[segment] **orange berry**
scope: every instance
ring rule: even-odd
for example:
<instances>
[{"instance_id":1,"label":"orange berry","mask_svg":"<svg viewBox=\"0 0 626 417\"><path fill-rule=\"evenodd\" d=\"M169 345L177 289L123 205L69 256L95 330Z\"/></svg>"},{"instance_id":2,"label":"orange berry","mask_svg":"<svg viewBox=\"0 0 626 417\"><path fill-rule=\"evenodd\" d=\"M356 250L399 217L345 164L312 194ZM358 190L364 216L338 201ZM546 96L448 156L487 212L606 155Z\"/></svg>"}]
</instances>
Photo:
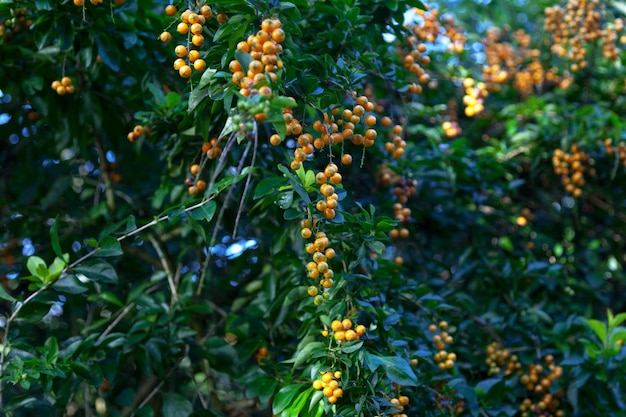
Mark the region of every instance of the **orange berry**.
<instances>
[{"instance_id":1,"label":"orange berry","mask_svg":"<svg viewBox=\"0 0 626 417\"><path fill-rule=\"evenodd\" d=\"M197 46L201 46L204 42L204 37L201 35L193 35L192 40L193 45Z\"/></svg>"},{"instance_id":2,"label":"orange berry","mask_svg":"<svg viewBox=\"0 0 626 417\"><path fill-rule=\"evenodd\" d=\"M162 42L166 43L171 41L172 37L170 33L166 31L165 31L160 34L159 38Z\"/></svg>"},{"instance_id":3,"label":"orange berry","mask_svg":"<svg viewBox=\"0 0 626 417\"><path fill-rule=\"evenodd\" d=\"M60 85L56 88L56 93L61 96L66 94L67 92L66 86Z\"/></svg>"},{"instance_id":4,"label":"orange berry","mask_svg":"<svg viewBox=\"0 0 626 417\"><path fill-rule=\"evenodd\" d=\"M165 14L168 16L172 16L176 14L177 10L176 6L172 5L169 5L165 7Z\"/></svg>"},{"instance_id":5,"label":"orange berry","mask_svg":"<svg viewBox=\"0 0 626 417\"><path fill-rule=\"evenodd\" d=\"M191 76L192 72L191 67L190 67L187 65L183 65L179 70L179 75L183 78L188 78Z\"/></svg>"},{"instance_id":6,"label":"orange berry","mask_svg":"<svg viewBox=\"0 0 626 417\"><path fill-rule=\"evenodd\" d=\"M352 162L352 156L349 154L343 154L341 158L341 160L342 164L346 165L350 165Z\"/></svg>"},{"instance_id":7,"label":"orange berry","mask_svg":"<svg viewBox=\"0 0 626 417\"><path fill-rule=\"evenodd\" d=\"M344 330L348 330L352 328L352 321L349 319L344 319L342 322L342 326Z\"/></svg>"},{"instance_id":8,"label":"orange berry","mask_svg":"<svg viewBox=\"0 0 626 417\"><path fill-rule=\"evenodd\" d=\"M188 50L186 46L182 45L178 45L177 47L176 45L175 52L176 56L181 57L181 58L187 56L188 52Z\"/></svg>"},{"instance_id":9,"label":"orange berry","mask_svg":"<svg viewBox=\"0 0 626 417\"><path fill-rule=\"evenodd\" d=\"M278 43L282 43L285 39L285 33L283 29L279 28L274 30L271 32L271 38Z\"/></svg>"},{"instance_id":10,"label":"orange berry","mask_svg":"<svg viewBox=\"0 0 626 417\"><path fill-rule=\"evenodd\" d=\"M190 29L192 34L199 35L201 34L203 30L203 26L201 24L197 23L193 23Z\"/></svg>"},{"instance_id":11,"label":"orange berry","mask_svg":"<svg viewBox=\"0 0 626 417\"><path fill-rule=\"evenodd\" d=\"M199 191L203 191L206 190L207 185L205 181L201 180L198 180L195 184Z\"/></svg>"},{"instance_id":12,"label":"orange berry","mask_svg":"<svg viewBox=\"0 0 626 417\"><path fill-rule=\"evenodd\" d=\"M224 24L228 19L228 18L227 14L222 12L217 15L216 20L219 22L217 23Z\"/></svg>"},{"instance_id":13,"label":"orange berry","mask_svg":"<svg viewBox=\"0 0 626 417\"><path fill-rule=\"evenodd\" d=\"M178 32L183 35L188 33L189 29L189 27L187 23L182 22L177 25L177 32Z\"/></svg>"},{"instance_id":14,"label":"orange berry","mask_svg":"<svg viewBox=\"0 0 626 417\"><path fill-rule=\"evenodd\" d=\"M134 135L138 137L144 134L144 127L140 125L136 125L133 129L133 131Z\"/></svg>"},{"instance_id":15,"label":"orange berry","mask_svg":"<svg viewBox=\"0 0 626 417\"><path fill-rule=\"evenodd\" d=\"M198 71L203 71L206 67L206 62L202 59L196 59L194 63L194 69Z\"/></svg>"},{"instance_id":16,"label":"orange berry","mask_svg":"<svg viewBox=\"0 0 626 417\"><path fill-rule=\"evenodd\" d=\"M333 320L331 323L331 329L334 331L338 331L342 329L343 327L342 322L338 320Z\"/></svg>"},{"instance_id":17,"label":"orange berry","mask_svg":"<svg viewBox=\"0 0 626 417\"><path fill-rule=\"evenodd\" d=\"M61 79L61 84L66 87L72 84L72 82L70 78L66 76Z\"/></svg>"},{"instance_id":18,"label":"orange berry","mask_svg":"<svg viewBox=\"0 0 626 417\"><path fill-rule=\"evenodd\" d=\"M198 164L192 164L190 168L190 173L193 175L197 175L199 171L199 167L200 168Z\"/></svg>"}]
</instances>

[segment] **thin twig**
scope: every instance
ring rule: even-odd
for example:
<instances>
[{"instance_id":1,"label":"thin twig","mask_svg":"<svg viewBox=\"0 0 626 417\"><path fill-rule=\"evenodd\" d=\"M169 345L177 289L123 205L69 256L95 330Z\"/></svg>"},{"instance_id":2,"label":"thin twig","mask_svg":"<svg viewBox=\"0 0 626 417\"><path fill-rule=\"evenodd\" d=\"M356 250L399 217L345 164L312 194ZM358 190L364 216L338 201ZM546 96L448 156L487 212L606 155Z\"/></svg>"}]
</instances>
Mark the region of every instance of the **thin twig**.
<instances>
[{"instance_id":1,"label":"thin twig","mask_svg":"<svg viewBox=\"0 0 626 417\"><path fill-rule=\"evenodd\" d=\"M109 325L102 334L98 337L97 341L100 341L105 338L128 313L135 307L135 303L131 302L130 304L125 307L122 311Z\"/></svg>"},{"instance_id":2,"label":"thin twig","mask_svg":"<svg viewBox=\"0 0 626 417\"><path fill-rule=\"evenodd\" d=\"M255 164L257 154L258 144L258 131L255 131L254 142L254 147L251 161L250 166L250 170L248 174L244 188L235 220L232 236L233 240L236 237L238 226L243 209L248 189L250 184L253 171Z\"/></svg>"},{"instance_id":3,"label":"thin twig","mask_svg":"<svg viewBox=\"0 0 626 417\"><path fill-rule=\"evenodd\" d=\"M175 284L175 274L170 264L169 260L166 256L160 244L157 240L152 234L148 234L148 239L157 252L167 276L168 283L172 294L171 305L177 302L179 297L178 298L177 288Z\"/></svg>"}]
</instances>

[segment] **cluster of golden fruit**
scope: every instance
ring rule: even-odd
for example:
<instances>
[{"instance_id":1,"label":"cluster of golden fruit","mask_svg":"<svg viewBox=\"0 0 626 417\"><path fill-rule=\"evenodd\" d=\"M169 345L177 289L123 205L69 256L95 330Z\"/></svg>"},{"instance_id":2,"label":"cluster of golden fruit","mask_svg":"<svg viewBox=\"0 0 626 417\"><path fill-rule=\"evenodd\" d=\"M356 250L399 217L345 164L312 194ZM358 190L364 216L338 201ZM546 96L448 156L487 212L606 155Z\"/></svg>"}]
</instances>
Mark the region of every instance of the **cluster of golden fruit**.
<instances>
[{"instance_id":1,"label":"cluster of golden fruit","mask_svg":"<svg viewBox=\"0 0 626 417\"><path fill-rule=\"evenodd\" d=\"M315 233L313 242L306 243L305 247L306 253L312 256L312 261L308 262L306 266L308 277L315 280L320 279L319 284L323 290L328 290L334 285L334 272L329 263L336 255L335 250L329 246L329 240L324 232L319 231ZM308 218L301 221L301 236L306 240L313 238L312 223ZM310 296L314 297L314 304L320 305L329 293L324 292L320 299L318 287L311 285L307 291Z\"/></svg>"},{"instance_id":2,"label":"cluster of golden fruit","mask_svg":"<svg viewBox=\"0 0 626 417\"><path fill-rule=\"evenodd\" d=\"M137 125L127 134L127 139L131 142L136 142L142 135L151 133L151 130L149 126Z\"/></svg>"},{"instance_id":3,"label":"cluster of golden fruit","mask_svg":"<svg viewBox=\"0 0 626 417\"><path fill-rule=\"evenodd\" d=\"M568 153L560 149L555 149L553 153L552 160L553 167L555 174L561 176L561 181L565 188L566 192L577 198L582 195L582 188L585 183L584 175L587 174L592 177L595 176L594 160L586 153L579 149L579 145L572 144Z\"/></svg>"},{"instance_id":4,"label":"cluster of golden fruit","mask_svg":"<svg viewBox=\"0 0 626 417\"><path fill-rule=\"evenodd\" d=\"M402 58L405 68L418 78L420 84L412 83L408 85L408 92L415 94L421 93L423 89L422 85L428 84L430 77L421 66L430 64L430 57L427 55L423 55L427 49L426 44L419 42L415 36L408 36L407 41L411 51L405 52L402 48L398 48L398 52Z\"/></svg>"},{"instance_id":5,"label":"cluster of golden fruit","mask_svg":"<svg viewBox=\"0 0 626 417\"><path fill-rule=\"evenodd\" d=\"M445 15L443 18L444 25L444 29L443 36L449 40L448 51L456 53L461 53L465 50L466 38L463 29L457 25L455 20L452 15Z\"/></svg>"},{"instance_id":6,"label":"cluster of golden fruit","mask_svg":"<svg viewBox=\"0 0 626 417\"><path fill-rule=\"evenodd\" d=\"M20 32L29 28L33 25L34 21L27 16L28 10L27 8L20 8L12 11L12 16L1 22L0 23L0 34L1 40L3 44L8 44L9 39L15 34Z\"/></svg>"},{"instance_id":7,"label":"cluster of golden fruit","mask_svg":"<svg viewBox=\"0 0 626 417\"><path fill-rule=\"evenodd\" d=\"M82 0L73 0L73 4L78 7L83 7L86 1ZM105 1L103 0L90 0L90 3L94 5L98 5L103 3ZM113 2L117 5L121 5L125 4L125 0L113 0Z\"/></svg>"},{"instance_id":8,"label":"cluster of golden fruit","mask_svg":"<svg viewBox=\"0 0 626 417\"><path fill-rule=\"evenodd\" d=\"M343 374L339 371L330 371L322 372L321 370L321 378L313 381L312 385L314 389L322 391L328 402L332 404L336 403L339 398L343 396L343 391L340 385L340 381Z\"/></svg>"},{"instance_id":9,"label":"cluster of golden fruit","mask_svg":"<svg viewBox=\"0 0 626 417\"><path fill-rule=\"evenodd\" d=\"M405 395L400 395L397 397L392 397L388 398L389 402L392 404L391 409L386 415L393 417L408 417L405 412L405 408L409 405L410 401L409 397ZM394 384L398 390L402 388Z\"/></svg>"},{"instance_id":10,"label":"cluster of golden fruit","mask_svg":"<svg viewBox=\"0 0 626 417\"><path fill-rule=\"evenodd\" d=\"M72 83L71 77L64 76L61 80L55 80L51 83L51 87L58 95L62 96L66 94L72 94L75 92L75 88Z\"/></svg>"},{"instance_id":11,"label":"cluster of golden fruit","mask_svg":"<svg viewBox=\"0 0 626 417\"><path fill-rule=\"evenodd\" d=\"M528 367L528 373L521 376L520 381L528 391L533 391L541 396L535 404L530 398L524 399L520 407L521 415L525 417L535 416L550 417L560 417L564 415L562 410L558 409L560 405L560 400L564 395L564 390L559 390L555 393L551 392L550 387L553 382L562 376L562 368L554 364L554 359L552 355L545 356L545 367L539 364L530 364Z\"/></svg>"},{"instance_id":12,"label":"cluster of golden fruit","mask_svg":"<svg viewBox=\"0 0 626 417\"><path fill-rule=\"evenodd\" d=\"M366 334L366 327L361 324L356 324L352 322L352 320L346 318L342 320L333 320L331 323L332 336L334 340L341 344L347 342L360 340L359 339ZM322 334L326 337L329 333L325 330Z\"/></svg>"},{"instance_id":13,"label":"cluster of golden fruit","mask_svg":"<svg viewBox=\"0 0 626 417\"><path fill-rule=\"evenodd\" d=\"M202 5L195 11L191 9L187 9L180 14L180 21L175 30L181 35L186 36L186 44L179 44L175 47L174 51L177 57L173 64L174 69L177 70L182 78L187 78L191 77L193 70L202 71L206 69L206 62L201 57L199 49L193 49L204 45L204 39L203 32L205 23L213 18L213 11L209 5ZM170 42L172 39L172 34L167 31L163 31L158 38L163 42ZM167 5L164 12L168 16L174 16L177 12L177 8L173 5Z\"/></svg>"},{"instance_id":14,"label":"cluster of golden fruit","mask_svg":"<svg viewBox=\"0 0 626 417\"><path fill-rule=\"evenodd\" d=\"M545 8L546 19L544 26L546 31L550 32L553 43L551 50L555 55L567 58L572 61L570 69L575 72L588 66L587 53L587 45L601 41L603 56L608 59L615 61L620 53L615 44L619 37L618 33L624 29L624 22L620 19L616 19L611 22L603 4L598 0L569 0L564 8L558 5Z\"/></svg>"},{"instance_id":15,"label":"cluster of golden fruit","mask_svg":"<svg viewBox=\"0 0 626 417\"><path fill-rule=\"evenodd\" d=\"M464 112L467 117L473 117L483 112L484 110L484 99L488 94L485 83L481 82L475 83L473 79L468 77L463 80L463 86L465 89L465 93L463 100L464 105L466 106Z\"/></svg>"},{"instance_id":16,"label":"cluster of golden fruit","mask_svg":"<svg viewBox=\"0 0 626 417\"><path fill-rule=\"evenodd\" d=\"M202 143L200 161L191 165L189 169L190 176L185 179L185 184L188 188L188 193L193 196L205 191L207 187L207 183L203 180L199 178L206 159L215 159L221 154L221 150L218 138L214 137L210 141Z\"/></svg>"},{"instance_id":17,"label":"cluster of golden fruit","mask_svg":"<svg viewBox=\"0 0 626 417\"><path fill-rule=\"evenodd\" d=\"M608 138L603 141L604 148L608 156L616 155L625 167L626 165L626 144L624 141L620 141L615 147L611 138Z\"/></svg>"},{"instance_id":18,"label":"cluster of golden fruit","mask_svg":"<svg viewBox=\"0 0 626 417\"><path fill-rule=\"evenodd\" d=\"M403 130L402 126L395 124L390 132L390 141L384 143L384 149L391 154L394 159L399 159L404 156L406 147L406 141L402 137ZM390 127L392 123L391 119L386 116L381 120L383 127Z\"/></svg>"},{"instance_id":19,"label":"cluster of golden fruit","mask_svg":"<svg viewBox=\"0 0 626 417\"><path fill-rule=\"evenodd\" d=\"M281 44L285 39L286 35L278 18L262 20L261 29L256 34L248 36L247 40L239 42L236 47L239 52L248 53L252 59L247 66L247 68L243 68L242 63L235 59L230 62L229 68L232 73L231 81L240 87L239 93L244 96L252 96L258 94L269 97L273 95L271 85L278 81L277 70L283 67L283 63L279 56L283 50Z\"/></svg>"},{"instance_id":20,"label":"cluster of golden fruit","mask_svg":"<svg viewBox=\"0 0 626 417\"><path fill-rule=\"evenodd\" d=\"M486 363L489 366L488 375L492 375L499 374L504 369L504 375L509 375L515 372L521 374L521 364L518 359L517 355L511 354L510 350L503 348L501 344L497 342L493 342L486 347L487 356Z\"/></svg>"},{"instance_id":21,"label":"cluster of golden fruit","mask_svg":"<svg viewBox=\"0 0 626 417\"><path fill-rule=\"evenodd\" d=\"M437 324L433 323L428 328L429 332L434 333L432 339L438 352L434 354L434 359L440 370L451 369L454 365L457 358L455 352L446 352L446 346L450 345L453 341L452 337L448 332L448 323L445 321L441 321Z\"/></svg>"},{"instance_id":22,"label":"cluster of golden fruit","mask_svg":"<svg viewBox=\"0 0 626 417\"><path fill-rule=\"evenodd\" d=\"M458 121L454 120L450 121L445 121L442 123L442 127L444 131L444 133L446 137L451 138L455 137L461 134L462 130L458 123Z\"/></svg>"},{"instance_id":23,"label":"cluster of golden fruit","mask_svg":"<svg viewBox=\"0 0 626 417\"><path fill-rule=\"evenodd\" d=\"M498 91L501 84L506 83L513 80L513 86L522 96L527 97L546 83L558 84L560 88L565 89L570 85L573 79L566 70L563 76L557 75L557 67L545 69L540 59L540 51L531 47L531 36L521 29L515 31L512 35L512 42L504 41L505 31L495 27L489 29L482 42L485 48L486 63L483 67L483 79L487 85L487 90Z\"/></svg>"}]
</instances>

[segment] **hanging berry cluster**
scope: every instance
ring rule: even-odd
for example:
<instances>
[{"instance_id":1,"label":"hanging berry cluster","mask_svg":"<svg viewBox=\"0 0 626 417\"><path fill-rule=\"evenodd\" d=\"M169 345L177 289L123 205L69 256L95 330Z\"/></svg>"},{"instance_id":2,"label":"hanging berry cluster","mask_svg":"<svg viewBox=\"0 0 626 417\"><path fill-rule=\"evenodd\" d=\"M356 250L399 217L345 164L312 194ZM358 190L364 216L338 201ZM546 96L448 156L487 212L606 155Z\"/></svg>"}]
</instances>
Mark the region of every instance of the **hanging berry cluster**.
<instances>
[{"instance_id":1,"label":"hanging berry cluster","mask_svg":"<svg viewBox=\"0 0 626 417\"><path fill-rule=\"evenodd\" d=\"M457 358L455 352L446 352L446 346L451 344L453 340L452 336L447 332L448 324L446 321L442 321L437 324L432 323L429 327L429 332L434 333L432 339L438 351L438 352L434 354L434 359L440 370L451 369L454 365Z\"/></svg>"},{"instance_id":2,"label":"hanging berry cluster","mask_svg":"<svg viewBox=\"0 0 626 417\"><path fill-rule=\"evenodd\" d=\"M232 73L231 81L240 87L239 93L245 97L260 94L270 98L273 94L272 85L276 83L278 79L277 71L284 66L280 56L283 49L281 45L286 36L279 18L263 20L260 30L254 35L250 35L246 41L239 42L236 47L238 52L249 54L251 59L244 69L245 63L235 59L230 62L229 68Z\"/></svg>"},{"instance_id":3,"label":"hanging berry cluster","mask_svg":"<svg viewBox=\"0 0 626 417\"><path fill-rule=\"evenodd\" d=\"M504 375L509 375L516 372L521 374L521 364L518 359L517 355L511 354L510 350L503 348L501 344L497 342L493 342L486 347L487 356L486 363L489 367L488 371L488 375L493 375L498 374L503 371L504 366Z\"/></svg>"},{"instance_id":4,"label":"hanging berry cluster","mask_svg":"<svg viewBox=\"0 0 626 417\"><path fill-rule=\"evenodd\" d=\"M70 77L65 76L60 80L54 80L51 85L51 87L58 95L62 96L66 94L72 94L75 92L75 88Z\"/></svg>"},{"instance_id":5,"label":"hanging berry cluster","mask_svg":"<svg viewBox=\"0 0 626 417\"><path fill-rule=\"evenodd\" d=\"M336 403L339 398L343 396L343 391L340 385L340 381L343 374L339 371L327 371L325 372L321 372L321 378L313 381L312 385L314 389L322 391L328 402L332 404Z\"/></svg>"},{"instance_id":6,"label":"hanging berry cluster","mask_svg":"<svg viewBox=\"0 0 626 417\"><path fill-rule=\"evenodd\" d=\"M595 176L594 161L587 153L579 149L579 145L572 144L568 153L560 149L555 149L552 158L552 162L555 174L561 176L561 181L565 188L566 192L577 198L582 195L582 188L585 183L584 175Z\"/></svg>"},{"instance_id":7,"label":"hanging berry cluster","mask_svg":"<svg viewBox=\"0 0 626 417\"><path fill-rule=\"evenodd\" d=\"M210 6L206 5L202 5L195 10L187 9L180 14L180 21L175 30L181 35L186 36L186 40L176 46L174 51L177 58L174 62L173 66L179 73L182 78L190 78L194 69L200 72L206 70L206 64L205 60L201 58L201 52L197 49L203 45L205 40L203 33L205 24L213 18L214 14ZM170 42L172 39L172 34L167 31L163 31L159 37L162 42ZM177 12L176 6L168 5L165 9L165 14L169 16L174 16Z\"/></svg>"}]
</instances>

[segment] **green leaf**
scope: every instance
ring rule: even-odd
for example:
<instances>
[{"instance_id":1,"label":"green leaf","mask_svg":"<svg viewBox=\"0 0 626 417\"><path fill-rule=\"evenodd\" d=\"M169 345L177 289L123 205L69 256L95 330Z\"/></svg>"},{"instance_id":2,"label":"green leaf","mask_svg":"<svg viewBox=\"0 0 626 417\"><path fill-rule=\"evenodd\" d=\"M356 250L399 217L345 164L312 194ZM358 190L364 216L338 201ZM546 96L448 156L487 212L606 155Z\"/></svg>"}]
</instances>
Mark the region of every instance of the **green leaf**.
<instances>
[{"instance_id":1,"label":"green leaf","mask_svg":"<svg viewBox=\"0 0 626 417\"><path fill-rule=\"evenodd\" d=\"M191 211L190 214L195 220L201 221L205 221L210 222L215 213L217 206L216 202L214 200L210 200L206 202L206 203Z\"/></svg>"},{"instance_id":2,"label":"green leaf","mask_svg":"<svg viewBox=\"0 0 626 417\"><path fill-rule=\"evenodd\" d=\"M366 366L372 371L382 368L386 376L391 382L406 386L417 386L417 377L406 360L397 356L379 356L366 352L365 351L364 356Z\"/></svg>"},{"instance_id":3,"label":"green leaf","mask_svg":"<svg viewBox=\"0 0 626 417\"><path fill-rule=\"evenodd\" d=\"M53 262L50 266L49 268L48 275L46 278L46 282L48 283L54 280L62 273L66 266L66 262L61 259L62 258L56 257Z\"/></svg>"},{"instance_id":4,"label":"green leaf","mask_svg":"<svg viewBox=\"0 0 626 417\"><path fill-rule=\"evenodd\" d=\"M109 257L122 255L123 253L120 242L115 238L110 236L106 236L100 240L99 245L100 250L94 254L99 257Z\"/></svg>"},{"instance_id":5,"label":"green leaf","mask_svg":"<svg viewBox=\"0 0 626 417\"><path fill-rule=\"evenodd\" d=\"M66 274L57 280L52 286L52 288L59 292L63 293L72 294L80 294L89 291L88 286L80 281L75 275L70 274Z\"/></svg>"},{"instance_id":6,"label":"green leaf","mask_svg":"<svg viewBox=\"0 0 626 417\"><path fill-rule=\"evenodd\" d=\"M282 185L286 184L286 179L279 177L272 177L274 176L265 178L259 182L255 188L253 199L255 200L278 191L278 190Z\"/></svg>"},{"instance_id":7,"label":"green leaf","mask_svg":"<svg viewBox=\"0 0 626 417\"><path fill-rule=\"evenodd\" d=\"M163 401L162 412L164 416L173 417L188 417L193 412L193 408L191 402L186 398L179 394L175 393L164 392L162 393Z\"/></svg>"},{"instance_id":8,"label":"green leaf","mask_svg":"<svg viewBox=\"0 0 626 417\"><path fill-rule=\"evenodd\" d=\"M208 85L211 81L217 70L209 68L204 71L198 84L196 88L197 89L201 89Z\"/></svg>"},{"instance_id":9,"label":"green leaf","mask_svg":"<svg viewBox=\"0 0 626 417\"><path fill-rule=\"evenodd\" d=\"M43 282L49 274L45 262L42 258L35 256L30 256L27 261L27 268L32 275L38 278L40 278Z\"/></svg>"},{"instance_id":10,"label":"green leaf","mask_svg":"<svg viewBox=\"0 0 626 417\"><path fill-rule=\"evenodd\" d=\"M6 292L4 285L0 285L0 299L11 302L14 302L16 299Z\"/></svg>"},{"instance_id":11,"label":"green leaf","mask_svg":"<svg viewBox=\"0 0 626 417\"><path fill-rule=\"evenodd\" d=\"M97 282L117 284L118 280L118 277L116 272L112 265L102 260L97 259L95 260L87 261L80 266L73 268L74 272L82 274L87 277L87 278Z\"/></svg>"},{"instance_id":12,"label":"green leaf","mask_svg":"<svg viewBox=\"0 0 626 417\"><path fill-rule=\"evenodd\" d=\"M298 393L302 387L302 385L291 384L283 387L276 393L272 406L272 410L273 414L277 415L287 408L291 403L293 399Z\"/></svg>"},{"instance_id":13,"label":"green leaf","mask_svg":"<svg viewBox=\"0 0 626 417\"><path fill-rule=\"evenodd\" d=\"M477 384L475 388L476 393L480 396L484 397L484 400L489 402L493 404L497 404L501 402L506 395L506 388L504 379L494 378L490 379L484 380Z\"/></svg>"},{"instance_id":14,"label":"green leaf","mask_svg":"<svg viewBox=\"0 0 626 417\"><path fill-rule=\"evenodd\" d=\"M51 244L55 254L60 258L65 259L65 255L62 251L58 235L58 228L59 218L58 214L55 220L50 229Z\"/></svg>"},{"instance_id":15,"label":"green leaf","mask_svg":"<svg viewBox=\"0 0 626 417\"><path fill-rule=\"evenodd\" d=\"M58 357L59 349L56 337L49 337L44 344L44 350L47 364L54 364Z\"/></svg>"},{"instance_id":16,"label":"green leaf","mask_svg":"<svg viewBox=\"0 0 626 417\"><path fill-rule=\"evenodd\" d=\"M598 320L592 319L584 319L585 323L593 330L601 341L602 345L605 345L607 341L607 328L606 324Z\"/></svg>"},{"instance_id":17,"label":"green leaf","mask_svg":"<svg viewBox=\"0 0 626 417\"><path fill-rule=\"evenodd\" d=\"M94 38L98 47L98 52L104 64L108 66L112 70L116 72L120 71L122 57L121 53L117 47L112 44L108 35L106 36L94 35Z\"/></svg>"}]
</instances>

